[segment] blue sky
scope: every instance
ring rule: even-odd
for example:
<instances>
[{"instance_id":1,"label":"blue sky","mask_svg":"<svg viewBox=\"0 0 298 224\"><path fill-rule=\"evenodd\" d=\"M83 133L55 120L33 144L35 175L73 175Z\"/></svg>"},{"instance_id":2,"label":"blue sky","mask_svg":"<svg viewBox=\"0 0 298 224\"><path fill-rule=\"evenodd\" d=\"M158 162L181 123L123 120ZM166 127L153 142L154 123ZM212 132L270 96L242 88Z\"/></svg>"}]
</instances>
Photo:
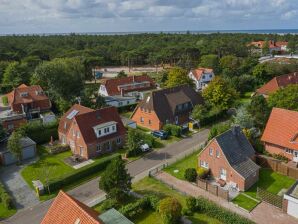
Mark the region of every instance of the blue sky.
<instances>
[{"instance_id":1,"label":"blue sky","mask_svg":"<svg viewBox=\"0 0 298 224\"><path fill-rule=\"evenodd\" d=\"M23 33L90 32L160 31L212 30L242 29L293 29L298 28L298 0L125 0L18 0L0 0L0 34Z\"/></svg>"}]
</instances>

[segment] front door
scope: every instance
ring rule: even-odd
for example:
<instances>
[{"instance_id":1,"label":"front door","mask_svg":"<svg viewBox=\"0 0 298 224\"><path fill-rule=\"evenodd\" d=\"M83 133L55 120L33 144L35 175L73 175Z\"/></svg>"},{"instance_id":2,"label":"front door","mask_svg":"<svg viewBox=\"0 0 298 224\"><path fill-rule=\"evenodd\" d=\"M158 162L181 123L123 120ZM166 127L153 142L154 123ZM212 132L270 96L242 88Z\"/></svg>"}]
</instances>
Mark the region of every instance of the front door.
<instances>
[{"instance_id":1,"label":"front door","mask_svg":"<svg viewBox=\"0 0 298 224\"><path fill-rule=\"evenodd\" d=\"M221 168L220 171L220 179L225 180L226 180L226 170Z\"/></svg>"}]
</instances>

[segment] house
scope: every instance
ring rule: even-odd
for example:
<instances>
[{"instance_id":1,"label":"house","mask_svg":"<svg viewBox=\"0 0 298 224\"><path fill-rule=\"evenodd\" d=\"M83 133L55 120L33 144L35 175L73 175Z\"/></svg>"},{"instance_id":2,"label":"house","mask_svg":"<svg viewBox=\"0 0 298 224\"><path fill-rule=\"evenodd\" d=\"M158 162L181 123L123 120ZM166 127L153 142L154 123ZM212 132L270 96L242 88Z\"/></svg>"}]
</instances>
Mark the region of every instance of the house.
<instances>
[{"instance_id":1,"label":"house","mask_svg":"<svg viewBox=\"0 0 298 224\"><path fill-rule=\"evenodd\" d=\"M270 40L268 42L270 55L271 54L275 52L277 53L281 53L287 51L288 51L287 45L288 47L288 42L286 41L276 41ZM263 49L267 41L254 41L250 43L246 46L252 46L256 48L256 52L261 53L262 53L262 49Z\"/></svg>"},{"instance_id":2,"label":"house","mask_svg":"<svg viewBox=\"0 0 298 224\"><path fill-rule=\"evenodd\" d=\"M273 108L268 121L266 125L265 129L261 138L261 140L264 144L265 150L271 154L276 154L281 155L293 161L298 162L298 112L279 108Z\"/></svg>"},{"instance_id":3,"label":"house","mask_svg":"<svg viewBox=\"0 0 298 224\"><path fill-rule=\"evenodd\" d=\"M143 99L144 95L143 92L148 92L148 90L156 89L155 88L155 83L149 76L145 75L141 75L139 76L132 76L117 78L105 80L100 86L99 91L99 95L104 96L120 96L124 97L125 96L136 97L136 99Z\"/></svg>"},{"instance_id":4,"label":"house","mask_svg":"<svg viewBox=\"0 0 298 224\"><path fill-rule=\"evenodd\" d=\"M4 110L5 111L0 112L0 120L3 126L10 132L27 122L27 120L36 119L40 118L41 113L50 111L51 107L51 103L49 99L42 89L39 85L29 86L22 84L6 95L8 102L8 109Z\"/></svg>"},{"instance_id":5,"label":"house","mask_svg":"<svg viewBox=\"0 0 298 224\"><path fill-rule=\"evenodd\" d=\"M188 75L190 79L191 79L194 81L196 88L197 91L201 90L206 87L211 80L215 77L213 70L214 69L208 68L196 68L198 69L191 70Z\"/></svg>"},{"instance_id":6,"label":"house","mask_svg":"<svg viewBox=\"0 0 298 224\"><path fill-rule=\"evenodd\" d=\"M77 104L75 104L66 112L60 120L58 130L60 143L69 145L73 154L85 159L87 159L98 156L104 153L113 151L124 146L125 140L126 130L115 107L108 107L96 110L91 109Z\"/></svg>"},{"instance_id":7,"label":"house","mask_svg":"<svg viewBox=\"0 0 298 224\"><path fill-rule=\"evenodd\" d=\"M111 209L102 214L100 214L91 208L79 201L69 195L61 190L58 194L44 217L41 222L41 224L121 224L134 224L115 209Z\"/></svg>"},{"instance_id":8,"label":"house","mask_svg":"<svg viewBox=\"0 0 298 224\"><path fill-rule=\"evenodd\" d=\"M106 96L105 98L104 96L105 102L107 105L117 107L117 108L131 105L135 105L137 102L137 98L133 96Z\"/></svg>"},{"instance_id":9,"label":"house","mask_svg":"<svg viewBox=\"0 0 298 224\"><path fill-rule=\"evenodd\" d=\"M28 137L23 137L22 139L21 137L20 143L22 150L22 160L24 160L32 158L36 156L36 144L33 140ZM2 165L10 165L16 163L17 161L16 157L7 149L7 139L0 143L0 161Z\"/></svg>"},{"instance_id":10,"label":"house","mask_svg":"<svg viewBox=\"0 0 298 224\"><path fill-rule=\"evenodd\" d=\"M298 179L295 184L284 194L283 207L284 211L288 214L296 218L298 218Z\"/></svg>"},{"instance_id":11,"label":"house","mask_svg":"<svg viewBox=\"0 0 298 224\"><path fill-rule=\"evenodd\" d=\"M295 73L286 74L279 76L275 77L258 89L256 90L256 94L258 95L262 95L266 98L271 94L282 88L284 88L291 84L298 84L298 72L293 72Z\"/></svg>"},{"instance_id":12,"label":"house","mask_svg":"<svg viewBox=\"0 0 298 224\"><path fill-rule=\"evenodd\" d=\"M203 104L203 100L202 96L189 86L184 85L171 88L168 88L151 92L145 99L140 102L132 114L131 119L137 123L137 125L147 128L151 130L158 130L162 129L163 125L168 124L184 125L190 121L190 114L194 106L199 104Z\"/></svg>"},{"instance_id":13,"label":"house","mask_svg":"<svg viewBox=\"0 0 298 224\"><path fill-rule=\"evenodd\" d=\"M244 191L250 188L254 184L258 181L259 175L259 166L254 162L255 156L255 152L252 146L245 136L238 125L231 129L217 136L210 141L206 147L202 150L198 156L198 166L204 168L209 169L212 176L217 180L222 180L229 184L233 186L237 186L240 191Z\"/></svg>"}]
</instances>

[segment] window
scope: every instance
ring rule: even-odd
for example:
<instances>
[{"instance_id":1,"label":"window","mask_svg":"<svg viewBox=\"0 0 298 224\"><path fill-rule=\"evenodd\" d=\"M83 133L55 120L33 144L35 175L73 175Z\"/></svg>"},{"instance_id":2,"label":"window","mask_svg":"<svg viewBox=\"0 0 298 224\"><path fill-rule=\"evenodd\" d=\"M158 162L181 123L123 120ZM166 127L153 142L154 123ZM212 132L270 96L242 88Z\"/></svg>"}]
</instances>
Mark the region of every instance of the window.
<instances>
[{"instance_id":1,"label":"window","mask_svg":"<svg viewBox=\"0 0 298 224\"><path fill-rule=\"evenodd\" d=\"M68 128L67 127L67 123L65 121L64 123L64 129Z\"/></svg>"},{"instance_id":2,"label":"window","mask_svg":"<svg viewBox=\"0 0 298 224\"><path fill-rule=\"evenodd\" d=\"M220 153L219 150L216 150L216 157L219 158L220 157Z\"/></svg>"},{"instance_id":3,"label":"window","mask_svg":"<svg viewBox=\"0 0 298 224\"><path fill-rule=\"evenodd\" d=\"M202 79L205 79L205 75L204 76L203 74Z\"/></svg>"},{"instance_id":4,"label":"window","mask_svg":"<svg viewBox=\"0 0 298 224\"><path fill-rule=\"evenodd\" d=\"M122 106L122 104L124 103L120 102L119 101L118 106Z\"/></svg>"},{"instance_id":5,"label":"window","mask_svg":"<svg viewBox=\"0 0 298 224\"><path fill-rule=\"evenodd\" d=\"M209 155L212 156L213 156L213 149L211 148L209 148Z\"/></svg>"},{"instance_id":6,"label":"window","mask_svg":"<svg viewBox=\"0 0 298 224\"><path fill-rule=\"evenodd\" d=\"M220 171L220 179L225 180L226 180L226 177L227 173L225 169L221 168Z\"/></svg>"},{"instance_id":7,"label":"window","mask_svg":"<svg viewBox=\"0 0 298 224\"><path fill-rule=\"evenodd\" d=\"M110 131L109 127L105 127L107 128L104 128L104 133L109 133Z\"/></svg>"},{"instance_id":8,"label":"window","mask_svg":"<svg viewBox=\"0 0 298 224\"><path fill-rule=\"evenodd\" d=\"M175 123L178 124L179 122L178 116L176 116L175 119Z\"/></svg>"},{"instance_id":9,"label":"window","mask_svg":"<svg viewBox=\"0 0 298 224\"><path fill-rule=\"evenodd\" d=\"M72 128L72 133L75 138L76 135L74 128L73 130Z\"/></svg>"},{"instance_id":10,"label":"window","mask_svg":"<svg viewBox=\"0 0 298 224\"><path fill-rule=\"evenodd\" d=\"M150 125L152 124L150 118L148 121L149 126Z\"/></svg>"},{"instance_id":11,"label":"window","mask_svg":"<svg viewBox=\"0 0 298 224\"><path fill-rule=\"evenodd\" d=\"M101 136L101 130L98 130L98 136Z\"/></svg>"},{"instance_id":12,"label":"window","mask_svg":"<svg viewBox=\"0 0 298 224\"><path fill-rule=\"evenodd\" d=\"M116 128L113 124L112 129L112 131L115 131L115 127Z\"/></svg>"},{"instance_id":13,"label":"window","mask_svg":"<svg viewBox=\"0 0 298 224\"><path fill-rule=\"evenodd\" d=\"M200 166L207 169L209 168L209 164L207 162L200 160Z\"/></svg>"},{"instance_id":14,"label":"window","mask_svg":"<svg viewBox=\"0 0 298 224\"><path fill-rule=\"evenodd\" d=\"M130 103L130 101L127 101L127 105L131 104Z\"/></svg>"},{"instance_id":15,"label":"window","mask_svg":"<svg viewBox=\"0 0 298 224\"><path fill-rule=\"evenodd\" d=\"M77 131L77 138L80 138L80 133L81 132Z\"/></svg>"},{"instance_id":16,"label":"window","mask_svg":"<svg viewBox=\"0 0 298 224\"><path fill-rule=\"evenodd\" d=\"M14 129L14 124L8 124L8 130L10 130Z\"/></svg>"},{"instance_id":17,"label":"window","mask_svg":"<svg viewBox=\"0 0 298 224\"><path fill-rule=\"evenodd\" d=\"M210 73L209 78L212 78L212 74L211 75Z\"/></svg>"},{"instance_id":18,"label":"window","mask_svg":"<svg viewBox=\"0 0 298 224\"><path fill-rule=\"evenodd\" d=\"M80 224L81 222L82 221L78 218L77 218L74 223L75 224Z\"/></svg>"},{"instance_id":19,"label":"window","mask_svg":"<svg viewBox=\"0 0 298 224\"><path fill-rule=\"evenodd\" d=\"M100 152L101 150L100 144L97 144L96 147L96 152Z\"/></svg>"},{"instance_id":20,"label":"window","mask_svg":"<svg viewBox=\"0 0 298 224\"><path fill-rule=\"evenodd\" d=\"M291 154L293 154L293 150L291 149L286 148L286 153Z\"/></svg>"},{"instance_id":21,"label":"window","mask_svg":"<svg viewBox=\"0 0 298 224\"><path fill-rule=\"evenodd\" d=\"M140 117L140 122L143 123L144 122L144 118L142 117Z\"/></svg>"},{"instance_id":22,"label":"window","mask_svg":"<svg viewBox=\"0 0 298 224\"><path fill-rule=\"evenodd\" d=\"M116 141L117 144L121 144L121 138L117 138Z\"/></svg>"},{"instance_id":23,"label":"window","mask_svg":"<svg viewBox=\"0 0 298 224\"><path fill-rule=\"evenodd\" d=\"M182 110L182 106L184 106L180 104L179 106L178 104L178 109L179 111Z\"/></svg>"}]
</instances>

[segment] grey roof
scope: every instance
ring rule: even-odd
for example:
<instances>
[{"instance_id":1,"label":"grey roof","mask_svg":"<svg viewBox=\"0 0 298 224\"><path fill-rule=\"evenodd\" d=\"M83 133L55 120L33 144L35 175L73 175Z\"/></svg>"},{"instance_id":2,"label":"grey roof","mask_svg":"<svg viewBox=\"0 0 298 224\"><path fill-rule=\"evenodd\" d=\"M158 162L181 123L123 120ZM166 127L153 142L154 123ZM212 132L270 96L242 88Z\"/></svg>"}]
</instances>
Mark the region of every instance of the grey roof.
<instances>
[{"instance_id":1,"label":"grey roof","mask_svg":"<svg viewBox=\"0 0 298 224\"><path fill-rule=\"evenodd\" d=\"M24 137L20 139L20 143L22 148L25 148L33 145L37 145L36 144L33 140L28 137ZM4 152L8 151L7 147L7 143L8 139L6 139L6 140L0 143L0 152Z\"/></svg>"},{"instance_id":2,"label":"grey roof","mask_svg":"<svg viewBox=\"0 0 298 224\"><path fill-rule=\"evenodd\" d=\"M255 173L259 168L257 164L251 160L255 153L254 149L241 130L240 127L233 127L233 128L216 137L215 138L220 147L229 163L242 177L246 178Z\"/></svg>"},{"instance_id":3,"label":"grey roof","mask_svg":"<svg viewBox=\"0 0 298 224\"><path fill-rule=\"evenodd\" d=\"M113 208L110 209L99 216L100 220L101 220L106 224L133 224L133 222L132 222L119 212Z\"/></svg>"},{"instance_id":4,"label":"grey roof","mask_svg":"<svg viewBox=\"0 0 298 224\"><path fill-rule=\"evenodd\" d=\"M126 126L130 124L136 123L136 122L126 117L122 116L121 115L121 119L125 127Z\"/></svg>"},{"instance_id":5,"label":"grey roof","mask_svg":"<svg viewBox=\"0 0 298 224\"><path fill-rule=\"evenodd\" d=\"M173 121L176 115L181 112L186 114L191 111L194 106L199 104L203 104L203 99L200 93L198 93L193 89L189 86L185 85L153 91L152 91L149 96L139 103L139 107L149 110L155 111L155 112L160 120L165 123L166 120ZM186 104L184 103L189 103L189 107L185 110L181 111L177 111L177 105L182 104Z\"/></svg>"},{"instance_id":6,"label":"grey roof","mask_svg":"<svg viewBox=\"0 0 298 224\"><path fill-rule=\"evenodd\" d=\"M293 197L297 199L298 199L298 179L290 188L286 193L286 195Z\"/></svg>"}]
</instances>

